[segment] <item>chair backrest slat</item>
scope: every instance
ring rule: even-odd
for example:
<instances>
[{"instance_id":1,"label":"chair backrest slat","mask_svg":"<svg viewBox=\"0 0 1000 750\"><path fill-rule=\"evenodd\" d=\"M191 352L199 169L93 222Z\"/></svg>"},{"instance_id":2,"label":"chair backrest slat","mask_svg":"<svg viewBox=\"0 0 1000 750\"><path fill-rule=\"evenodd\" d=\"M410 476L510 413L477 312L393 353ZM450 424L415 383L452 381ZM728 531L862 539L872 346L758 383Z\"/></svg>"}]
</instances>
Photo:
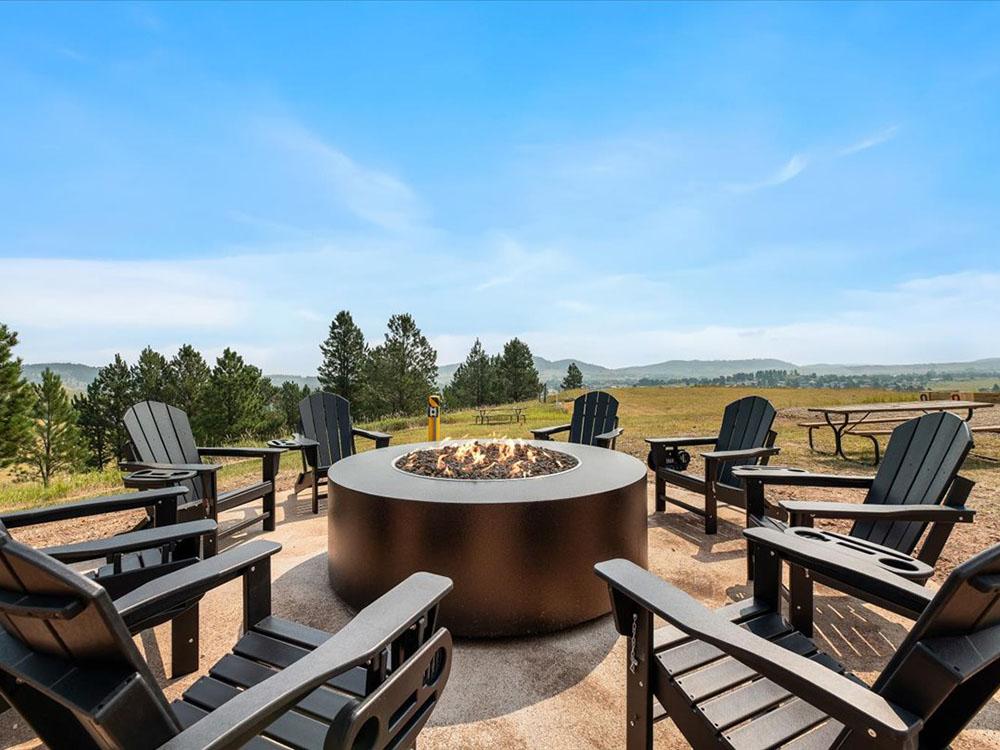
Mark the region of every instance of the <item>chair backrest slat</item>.
<instances>
[{"instance_id":1,"label":"chair backrest slat","mask_svg":"<svg viewBox=\"0 0 1000 750\"><path fill-rule=\"evenodd\" d=\"M593 446L595 437L612 430L617 426L618 400L609 393L602 391L591 391L575 399L568 442Z\"/></svg>"},{"instance_id":2,"label":"chair backrest slat","mask_svg":"<svg viewBox=\"0 0 1000 750\"><path fill-rule=\"evenodd\" d=\"M144 462L158 463L191 464L202 463L187 415L181 409L156 401L142 401L131 407L125 414L122 419L137 459ZM189 500L203 499L205 495L203 482L200 477L183 482L189 493Z\"/></svg>"},{"instance_id":3,"label":"chair backrest slat","mask_svg":"<svg viewBox=\"0 0 1000 750\"><path fill-rule=\"evenodd\" d=\"M1000 575L1000 545L996 545L955 568L924 611L874 684L873 689L891 702L924 719L918 746L930 748L947 747L958 734L1000 687L1000 592L994 587L981 585L988 577ZM850 732L844 731L835 747L852 748Z\"/></svg>"},{"instance_id":4,"label":"chair backrest slat","mask_svg":"<svg viewBox=\"0 0 1000 750\"><path fill-rule=\"evenodd\" d=\"M748 396L728 404L725 410L715 446L716 451L742 450L765 447L776 415L776 410L768 400L759 396ZM752 465L757 463L757 459L743 459L724 463L721 467L719 476L715 479L723 484L738 486L739 482L732 476L733 468L743 465Z\"/></svg>"},{"instance_id":5,"label":"chair backrest slat","mask_svg":"<svg viewBox=\"0 0 1000 750\"><path fill-rule=\"evenodd\" d=\"M0 692L50 746L153 748L178 732L179 724L104 588L37 550L14 541L0 524ZM136 742L138 737L145 738L143 745Z\"/></svg>"},{"instance_id":6,"label":"chair backrest slat","mask_svg":"<svg viewBox=\"0 0 1000 750\"><path fill-rule=\"evenodd\" d=\"M310 394L299 403L300 423L304 437L318 441L318 459L320 467L327 467L346 457L354 454L354 446L349 401L338 395L321 391Z\"/></svg>"},{"instance_id":7,"label":"chair backrest slat","mask_svg":"<svg viewBox=\"0 0 1000 750\"><path fill-rule=\"evenodd\" d=\"M941 504L973 444L970 428L957 416L947 412L937 412L907 421L893 430L885 453L865 502L876 504L910 505ZM890 547L906 554L912 554L927 524L916 522L886 522L858 521L854 525L850 535Z\"/></svg>"}]
</instances>

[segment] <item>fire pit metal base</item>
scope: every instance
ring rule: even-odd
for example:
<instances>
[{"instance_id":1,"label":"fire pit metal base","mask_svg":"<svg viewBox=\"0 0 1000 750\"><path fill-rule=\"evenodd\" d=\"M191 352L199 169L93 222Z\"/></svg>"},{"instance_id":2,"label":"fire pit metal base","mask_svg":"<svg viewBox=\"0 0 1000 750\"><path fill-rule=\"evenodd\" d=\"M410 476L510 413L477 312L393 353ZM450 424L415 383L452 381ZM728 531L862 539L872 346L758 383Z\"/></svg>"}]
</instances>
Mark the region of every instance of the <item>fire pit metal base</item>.
<instances>
[{"instance_id":1,"label":"fire pit metal base","mask_svg":"<svg viewBox=\"0 0 1000 750\"><path fill-rule=\"evenodd\" d=\"M537 445L564 451L580 461L573 470L547 476L504 480L440 479L405 473L392 465L399 455L434 444L394 446L345 458L329 469L328 542L330 584L351 607L361 608L415 571L424 570L452 577L456 587L442 603L441 622L459 636L490 637L550 632L586 621L611 611L606 585L592 572L594 563L619 556L643 566L647 565L646 474L644 465L628 455L602 448L550 442Z\"/></svg>"}]
</instances>

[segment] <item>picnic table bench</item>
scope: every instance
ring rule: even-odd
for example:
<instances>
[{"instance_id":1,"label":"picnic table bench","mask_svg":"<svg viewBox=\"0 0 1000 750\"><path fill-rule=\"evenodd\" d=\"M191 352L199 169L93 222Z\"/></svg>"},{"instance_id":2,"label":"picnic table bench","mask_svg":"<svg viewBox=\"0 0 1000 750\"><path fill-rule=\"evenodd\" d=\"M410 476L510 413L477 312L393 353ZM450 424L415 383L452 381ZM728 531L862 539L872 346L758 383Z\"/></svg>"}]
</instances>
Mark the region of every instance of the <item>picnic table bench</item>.
<instances>
[{"instance_id":1,"label":"picnic table bench","mask_svg":"<svg viewBox=\"0 0 1000 750\"><path fill-rule=\"evenodd\" d=\"M515 424L521 422L526 422L526 416L524 413L524 407L479 407L477 415L475 419L475 424L489 425L490 424Z\"/></svg>"},{"instance_id":2,"label":"picnic table bench","mask_svg":"<svg viewBox=\"0 0 1000 750\"><path fill-rule=\"evenodd\" d=\"M814 451L813 430L826 426L832 430L834 437L834 454L848 459L843 449L843 436L855 435L873 440L876 465L880 459L877 437L891 434L892 427L870 427L874 425L898 425L915 413L924 414L942 411L966 412L963 418L967 423L977 409L990 408L994 405L986 402L947 399L949 400L892 402L820 407L811 407L809 411L823 415L823 420L802 422L798 425L808 429L810 449ZM970 428L974 432L1000 432L1000 425Z\"/></svg>"}]
</instances>

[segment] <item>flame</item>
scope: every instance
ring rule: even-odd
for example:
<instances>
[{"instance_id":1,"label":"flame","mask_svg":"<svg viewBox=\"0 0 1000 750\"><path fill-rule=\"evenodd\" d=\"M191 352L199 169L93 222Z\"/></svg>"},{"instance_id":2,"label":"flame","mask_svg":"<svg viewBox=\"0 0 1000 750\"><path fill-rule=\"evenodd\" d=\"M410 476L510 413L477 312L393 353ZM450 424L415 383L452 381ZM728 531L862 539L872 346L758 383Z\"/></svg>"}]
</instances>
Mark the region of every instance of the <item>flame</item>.
<instances>
[{"instance_id":1,"label":"flame","mask_svg":"<svg viewBox=\"0 0 1000 750\"><path fill-rule=\"evenodd\" d=\"M405 471L421 475L455 478L494 479L520 478L558 473L574 467L578 463L576 458L558 450L540 447L523 441L473 441L453 442L446 440L437 448L414 451L405 455L396 465Z\"/></svg>"}]
</instances>

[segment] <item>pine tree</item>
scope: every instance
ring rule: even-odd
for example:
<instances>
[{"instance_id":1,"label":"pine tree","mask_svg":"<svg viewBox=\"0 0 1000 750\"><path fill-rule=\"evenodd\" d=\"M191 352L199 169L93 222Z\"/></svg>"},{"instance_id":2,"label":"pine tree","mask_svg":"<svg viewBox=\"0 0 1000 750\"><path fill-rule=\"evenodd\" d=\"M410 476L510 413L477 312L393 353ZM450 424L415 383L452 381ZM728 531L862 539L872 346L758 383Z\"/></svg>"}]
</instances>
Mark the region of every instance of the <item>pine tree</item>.
<instances>
[{"instance_id":1,"label":"pine tree","mask_svg":"<svg viewBox=\"0 0 1000 750\"><path fill-rule=\"evenodd\" d=\"M327 339L319 346L324 357L318 371L319 380L323 388L339 395L353 402L359 398L363 388L363 379L368 351L361 329L355 324L349 311L341 310L330 325Z\"/></svg>"},{"instance_id":2,"label":"pine tree","mask_svg":"<svg viewBox=\"0 0 1000 750\"><path fill-rule=\"evenodd\" d=\"M503 394L506 400L513 402L522 401L537 397L541 387L537 370L534 365L532 354L528 345L518 339L514 338L506 343L501 358L499 368Z\"/></svg>"},{"instance_id":3,"label":"pine tree","mask_svg":"<svg viewBox=\"0 0 1000 750\"><path fill-rule=\"evenodd\" d=\"M110 458L105 409L102 403L101 383L96 379L87 386L86 393L74 396L72 402L74 408L78 415L77 422L84 441L89 450L87 464L102 470Z\"/></svg>"},{"instance_id":4,"label":"pine tree","mask_svg":"<svg viewBox=\"0 0 1000 750\"><path fill-rule=\"evenodd\" d=\"M366 395L363 400L364 414L374 417L390 414L418 414L424 407L428 393L433 392L437 375L436 352L421 332L410 314L400 314L390 317L384 342L370 352L366 369Z\"/></svg>"},{"instance_id":5,"label":"pine tree","mask_svg":"<svg viewBox=\"0 0 1000 750\"><path fill-rule=\"evenodd\" d=\"M240 355L227 347L217 360L210 374L204 405L205 427L209 441L215 443L263 436L270 430L276 430L276 421L268 411L274 388L257 367L246 363Z\"/></svg>"},{"instance_id":6,"label":"pine tree","mask_svg":"<svg viewBox=\"0 0 1000 750\"><path fill-rule=\"evenodd\" d=\"M47 368L41 373L42 383L32 386L35 394L33 414L34 422L34 435L22 447L20 462L26 469L27 476L40 478L46 488L54 474L74 470L83 462L85 455L81 435L77 425L77 416L59 376Z\"/></svg>"},{"instance_id":7,"label":"pine tree","mask_svg":"<svg viewBox=\"0 0 1000 750\"><path fill-rule=\"evenodd\" d=\"M456 368L450 384L445 389L445 399L449 406L459 407L484 405L498 402L496 363L485 351L479 339L477 338L465 361Z\"/></svg>"},{"instance_id":8,"label":"pine tree","mask_svg":"<svg viewBox=\"0 0 1000 750\"><path fill-rule=\"evenodd\" d=\"M284 381L278 389L275 397L276 407L282 419L282 429L286 434L297 431L300 418L299 403L310 394L308 385L300 386L290 381Z\"/></svg>"},{"instance_id":9,"label":"pine tree","mask_svg":"<svg viewBox=\"0 0 1000 750\"><path fill-rule=\"evenodd\" d=\"M583 388L583 377L580 369L575 362L571 362L567 369L567 373L561 384L562 390L571 390Z\"/></svg>"},{"instance_id":10,"label":"pine tree","mask_svg":"<svg viewBox=\"0 0 1000 750\"><path fill-rule=\"evenodd\" d=\"M168 363L164 356L147 346L141 353L136 364L132 369L137 400L145 400L164 401L166 397L168 377Z\"/></svg>"},{"instance_id":11,"label":"pine tree","mask_svg":"<svg viewBox=\"0 0 1000 750\"><path fill-rule=\"evenodd\" d=\"M99 371L95 380L100 381L100 395L99 402L109 450L113 458L120 459L126 458L126 449L129 442L129 438L122 421L125 412L138 401L132 370L120 354L116 354L114 360Z\"/></svg>"},{"instance_id":12,"label":"pine tree","mask_svg":"<svg viewBox=\"0 0 1000 750\"><path fill-rule=\"evenodd\" d=\"M31 418L33 391L23 376L21 359L13 356L12 350L18 343L17 334L0 322L0 467L8 466L15 461L22 445L30 439L32 423Z\"/></svg>"},{"instance_id":13,"label":"pine tree","mask_svg":"<svg viewBox=\"0 0 1000 750\"><path fill-rule=\"evenodd\" d=\"M182 410L188 415L196 440L203 444L207 437L204 427L205 416L203 408L211 371L203 357L192 345L184 344L168 363L165 386L165 402Z\"/></svg>"}]
</instances>

